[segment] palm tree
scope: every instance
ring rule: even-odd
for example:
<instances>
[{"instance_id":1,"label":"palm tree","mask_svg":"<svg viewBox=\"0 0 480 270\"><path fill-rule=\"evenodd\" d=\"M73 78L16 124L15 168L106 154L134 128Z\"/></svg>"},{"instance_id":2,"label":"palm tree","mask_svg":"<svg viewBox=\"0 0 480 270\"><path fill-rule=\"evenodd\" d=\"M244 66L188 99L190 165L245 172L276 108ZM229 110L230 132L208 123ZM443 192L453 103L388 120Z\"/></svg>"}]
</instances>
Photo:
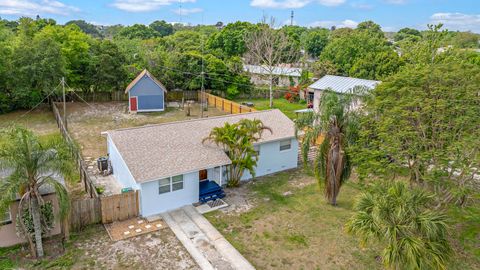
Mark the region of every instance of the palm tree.
<instances>
[{"instance_id":1,"label":"palm tree","mask_svg":"<svg viewBox=\"0 0 480 270\"><path fill-rule=\"evenodd\" d=\"M314 171L320 186L324 188L326 197L330 204L337 205L336 199L339 193L341 185L349 178L351 171L350 155L346 150L348 146L355 141L358 128L357 112L351 109L351 106L355 96L348 94L340 95L330 91L325 91L322 96L321 102L317 112L306 113L295 120L297 137L300 137L299 131L305 131L301 138L301 148L304 164L308 165L308 153L311 146L315 144L319 136L323 135L324 139L317 150L317 156L314 163Z\"/></svg>"},{"instance_id":2,"label":"palm tree","mask_svg":"<svg viewBox=\"0 0 480 270\"><path fill-rule=\"evenodd\" d=\"M446 269L446 263L452 252L447 239L447 217L433 208L434 196L421 189L409 189L408 184L404 182L381 181L376 183L359 196L354 207L355 213L346 226L347 231L361 237L363 242L373 239L385 244L382 256L385 267L392 269Z\"/></svg>"},{"instance_id":3,"label":"palm tree","mask_svg":"<svg viewBox=\"0 0 480 270\"><path fill-rule=\"evenodd\" d=\"M50 185L55 190L59 206L59 218L63 221L67 216L70 204L68 193L65 187L55 179L58 175L63 176L66 180L70 179L73 174L73 166L71 160L70 150L66 144L59 135L51 136L47 136L40 138L28 130L20 127L16 127L3 132L0 142L0 170L10 173L4 179L0 179L0 212L4 212L9 207L12 202L12 198L20 197L19 210L17 221L23 230L30 245L31 252L34 257L42 257L44 254L42 242L42 225L45 221L40 210L45 203L39 191L42 186ZM25 211L31 214L31 219L33 223L33 238L26 228L24 217Z\"/></svg>"},{"instance_id":4,"label":"palm tree","mask_svg":"<svg viewBox=\"0 0 480 270\"><path fill-rule=\"evenodd\" d=\"M265 130L272 132L270 128L264 125L260 120L256 119L252 120L248 119L242 119L237 123L231 124L227 122L223 127L214 127L207 138L202 139L204 143L208 141L215 143L217 146L221 146L230 158L232 163L228 172L228 186L233 187L238 186L245 170L248 170L253 177L255 176L255 168L257 164L258 155L254 148L253 143L261 139L262 135Z\"/></svg>"}]
</instances>

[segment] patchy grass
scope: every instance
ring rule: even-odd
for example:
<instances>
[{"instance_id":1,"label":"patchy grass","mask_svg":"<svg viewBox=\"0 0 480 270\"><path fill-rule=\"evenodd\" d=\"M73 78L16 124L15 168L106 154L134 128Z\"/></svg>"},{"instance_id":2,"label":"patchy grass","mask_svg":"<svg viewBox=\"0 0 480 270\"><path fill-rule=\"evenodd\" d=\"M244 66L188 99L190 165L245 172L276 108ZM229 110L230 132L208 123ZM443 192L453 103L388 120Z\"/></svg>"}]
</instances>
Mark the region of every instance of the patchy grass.
<instances>
[{"instance_id":1,"label":"patchy grass","mask_svg":"<svg viewBox=\"0 0 480 270\"><path fill-rule=\"evenodd\" d=\"M291 103L286 100L287 99L282 98L278 98L273 100L273 108L279 109L280 110L291 119L295 119L296 115L295 110L305 109L308 106L304 103L299 102ZM266 110L270 109L269 104L269 99L239 99L234 101L240 103L245 102L251 102L254 104L254 108L258 110Z\"/></svg>"},{"instance_id":2,"label":"patchy grass","mask_svg":"<svg viewBox=\"0 0 480 270\"><path fill-rule=\"evenodd\" d=\"M258 269L379 269L383 266L374 258L379 254L379 249L375 246L360 247L357 240L344 232L344 223L352 214L353 198L359 191L354 184L347 184L342 189L337 207L332 207L326 203L313 177L299 170L286 172L260 178L248 187L257 205L249 211L239 214L225 214L219 211L205 215L239 251Z\"/></svg>"},{"instance_id":3,"label":"patchy grass","mask_svg":"<svg viewBox=\"0 0 480 270\"><path fill-rule=\"evenodd\" d=\"M0 114L0 130L7 127L14 125L18 125L23 126L33 131L37 134L41 135L45 135L59 132L53 114L47 105L38 108L28 113L26 110L21 110L4 114Z\"/></svg>"},{"instance_id":4,"label":"patchy grass","mask_svg":"<svg viewBox=\"0 0 480 270\"><path fill-rule=\"evenodd\" d=\"M249 211L238 213L217 211L206 214L211 223L258 269L382 269L383 265L379 259L382 251L381 246L377 243L369 243L365 245L360 245L359 239L345 232L344 225L351 216L355 197L360 193L360 187L352 181L343 186L338 199L339 206L334 207L327 204L313 176L306 173L301 170L285 172L266 177L262 177L246 185L254 205ZM478 219L471 219L463 224L459 239L468 247L464 249L461 244L455 245L456 253L447 269L478 269L480 265L478 261Z\"/></svg>"},{"instance_id":5,"label":"patchy grass","mask_svg":"<svg viewBox=\"0 0 480 270\"><path fill-rule=\"evenodd\" d=\"M63 250L61 243L57 238L45 243L46 258L39 260L33 260L28 258L26 249L20 246L8 248L0 248L0 269L115 269L199 269L170 229L166 228L161 231L115 242L111 241L102 225L95 225L87 228L82 232L73 234Z\"/></svg>"}]
</instances>

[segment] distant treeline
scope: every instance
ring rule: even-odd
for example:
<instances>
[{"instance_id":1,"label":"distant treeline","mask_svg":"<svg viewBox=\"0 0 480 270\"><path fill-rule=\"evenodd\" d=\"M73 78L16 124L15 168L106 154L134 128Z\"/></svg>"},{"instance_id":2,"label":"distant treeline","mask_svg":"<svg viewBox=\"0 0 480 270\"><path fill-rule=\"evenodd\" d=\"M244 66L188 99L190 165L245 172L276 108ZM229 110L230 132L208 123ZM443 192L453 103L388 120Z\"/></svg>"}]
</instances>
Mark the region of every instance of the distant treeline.
<instances>
[{"instance_id":1,"label":"distant treeline","mask_svg":"<svg viewBox=\"0 0 480 270\"><path fill-rule=\"evenodd\" d=\"M22 108L30 108L47 97L65 76L69 88L84 92L109 92L121 90L143 69L147 68L169 89L194 90L200 89L202 82L202 66L205 73L204 87L228 97L249 93L253 88L248 75L243 70L242 57L246 51L245 35L259 29L259 25L246 22L235 22L225 26L220 22L215 25L187 26L179 24L172 25L164 21L156 21L148 25L137 24L130 26L115 25L111 26L97 26L81 20L70 21L64 25L59 25L52 19L22 17L17 21L0 20L0 113ZM343 28L339 29L309 28L297 26L284 26L274 31L287 35L292 46L298 53L298 57L291 60L292 64L303 67L317 77L327 74L338 74L370 79L380 79L393 74L403 65L402 48L409 46L422 39L426 32L405 28L394 35L392 40L388 40L378 24L368 21L359 24L356 29ZM479 35L467 32L447 32L444 39L445 46L450 45L460 48L478 48Z\"/></svg>"}]
</instances>

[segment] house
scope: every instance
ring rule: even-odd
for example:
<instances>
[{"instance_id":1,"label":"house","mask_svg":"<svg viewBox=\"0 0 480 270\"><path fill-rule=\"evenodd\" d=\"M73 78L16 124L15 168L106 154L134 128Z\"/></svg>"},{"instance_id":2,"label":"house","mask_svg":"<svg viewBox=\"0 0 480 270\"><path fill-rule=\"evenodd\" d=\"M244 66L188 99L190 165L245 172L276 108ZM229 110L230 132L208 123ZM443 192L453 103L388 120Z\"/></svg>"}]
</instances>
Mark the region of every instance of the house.
<instances>
[{"instance_id":1,"label":"house","mask_svg":"<svg viewBox=\"0 0 480 270\"><path fill-rule=\"evenodd\" d=\"M368 90L374 89L381 81L370 80L348 77L330 75L326 75L308 87L309 95L309 99L310 103L313 99L313 107L315 111L318 111L322 93L327 90L342 94L350 92L355 89L362 88ZM358 107L359 103L355 106Z\"/></svg>"},{"instance_id":2,"label":"house","mask_svg":"<svg viewBox=\"0 0 480 270\"><path fill-rule=\"evenodd\" d=\"M279 110L268 110L248 113L214 117L115 130L105 132L109 157L113 170L113 176L125 188L131 188L139 191L139 204L140 214L145 217L154 215L190 204L199 202L203 187L208 185L202 185L203 181L208 181L213 185L224 186L227 182L227 169L232 162L222 148L210 143L202 143L203 139L208 136L212 128L223 126L226 122L235 123L242 119L258 119L272 129L272 133L266 131L259 142L254 145L259 153L259 158L256 169L256 176L261 176L297 167L298 151L298 143L295 137L295 130L294 123ZM242 180L247 180L253 177L249 173L245 173Z\"/></svg>"},{"instance_id":3,"label":"house","mask_svg":"<svg viewBox=\"0 0 480 270\"><path fill-rule=\"evenodd\" d=\"M17 197L11 204L5 213L0 213L0 247L6 247L27 242L24 238L19 237L17 234L16 224L16 220L19 208L20 196ZM53 187L48 185L44 185L39 190L45 202L51 202L53 207L54 212L54 216L58 217L59 208L58 207L58 201ZM56 235L61 233L61 225L57 218L56 218L53 229L49 233L49 235Z\"/></svg>"},{"instance_id":4,"label":"house","mask_svg":"<svg viewBox=\"0 0 480 270\"><path fill-rule=\"evenodd\" d=\"M282 66L273 67L253 65L244 65L243 67L244 71L250 73L251 81L254 85L270 85L269 78L271 70L273 77L274 85L286 87L290 86L294 86L298 85L302 72L301 68L284 67Z\"/></svg>"},{"instance_id":5,"label":"house","mask_svg":"<svg viewBox=\"0 0 480 270\"><path fill-rule=\"evenodd\" d=\"M129 102L129 112L146 112L165 111L165 96L167 92L166 87L160 82L149 72L145 69L128 85L125 91L126 95L128 92Z\"/></svg>"}]
</instances>

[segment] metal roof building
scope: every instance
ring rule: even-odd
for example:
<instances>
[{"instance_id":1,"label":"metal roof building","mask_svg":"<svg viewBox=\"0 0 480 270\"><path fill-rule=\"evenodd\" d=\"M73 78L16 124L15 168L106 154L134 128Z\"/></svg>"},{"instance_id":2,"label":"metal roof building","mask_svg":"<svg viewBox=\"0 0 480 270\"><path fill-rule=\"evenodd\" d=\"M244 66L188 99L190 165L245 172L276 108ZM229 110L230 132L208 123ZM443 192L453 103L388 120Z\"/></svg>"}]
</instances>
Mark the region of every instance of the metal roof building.
<instances>
[{"instance_id":1,"label":"metal roof building","mask_svg":"<svg viewBox=\"0 0 480 270\"><path fill-rule=\"evenodd\" d=\"M272 68L272 74L276 76L285 76L300 77L302 72L302 68L298 68L284 67L277 66ZM244 71L254 74L267 75L269 75L268 69L269 70L271 69L266 66L264 67L256 65L244 65L243 67Z\"/></svg>"},{"instance_id":2,"label":"metal roof building","mask_svg":"<svg viewBox=\"0 0 480 270\"><path fill-rule=\"evenodd\" d=\"M338 76L330 75L326 75L308 87L312 90L330 90L339 93L346 93L356 87L364 87L368 89L372 89L376 87L380 82L380 81L361 79L357 78Z\"/></svg>"}]
</instances>

